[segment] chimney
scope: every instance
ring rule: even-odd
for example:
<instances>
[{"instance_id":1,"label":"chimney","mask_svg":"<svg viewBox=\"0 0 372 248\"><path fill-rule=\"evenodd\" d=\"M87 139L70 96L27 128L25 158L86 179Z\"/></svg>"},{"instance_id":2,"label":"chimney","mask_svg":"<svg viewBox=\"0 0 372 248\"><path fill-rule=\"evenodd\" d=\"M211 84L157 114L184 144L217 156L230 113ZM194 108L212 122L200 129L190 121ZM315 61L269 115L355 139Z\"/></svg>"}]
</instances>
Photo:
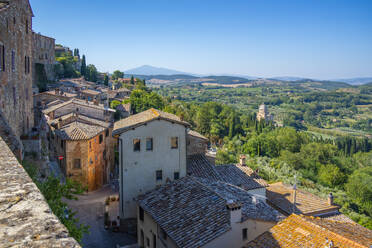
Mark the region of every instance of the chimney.
<instances>
[{"instance_id":1,"label":"chimney","mask_svg":"<svg viewBox=\"0 0 372 248\"><path fill-rule=\"evenodd\" d=\"M59 130L62 126L62 118L59 118L58 121L57 127Z\"/></svg>"},{"instance_id":2,"label":"chimney","mask_svg":"<svg viewBox=\"0 0 372 248\"><path fill-rule=\"evenodd\" d=\"M244 155L240 155L239 162L241 166L246 166L246 156Z\"/></svg>"},{"instance_id":3,"label":"chimney","mask_svg":"<svg viewBox=\"0 0 372 248\"><path fill-rule=\"evenodd\" d=\"M331 206L335 204L333 202L334 198L332 192L330 194L329 192L328 199L328 204Z\"/></svg>"},{"instance_id":4,"label":"chimney","mask_svg":"<svg viewBox=\"0 0 372 248\"><path fill-rule=\"evenodd\" d=\"M236 223L241 222L242 214L241 207L241 203L238 202L234 202L234 200L228 200L226 206L227 210L229 211L230 217L230 223Z\"/></svg>"}]
</instances>

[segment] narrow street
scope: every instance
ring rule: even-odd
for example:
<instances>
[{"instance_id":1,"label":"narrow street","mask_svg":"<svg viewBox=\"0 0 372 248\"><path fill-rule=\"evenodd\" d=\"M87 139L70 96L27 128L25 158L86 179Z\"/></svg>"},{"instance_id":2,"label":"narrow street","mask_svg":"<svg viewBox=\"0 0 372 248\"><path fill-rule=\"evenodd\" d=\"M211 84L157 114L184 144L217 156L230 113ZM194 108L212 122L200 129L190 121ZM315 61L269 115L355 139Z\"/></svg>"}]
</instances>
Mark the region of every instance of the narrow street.
<instances>
[{"instance_id":1,"label":"narrow street","mask_svg":"<svg viewBox=\"0 0 372 248\"><path fill-rule=\"evenodd\" d=\"M67 204L72 210L77 212L76 216L81 221L79 222L90 226L90 233L85 235L83 238L83 247L92 248L116 248L118 244L120 246L124 246L136 243L136 239L128 234L122 233L117 233L110 231L104 229L103 221L104 205L105 200L107 196L114 195L118 195L118 192L113 190L110 185L105 185L102 189L79 196L77 201L73 200L66 200Z\"/></svg>"}]
</instances>

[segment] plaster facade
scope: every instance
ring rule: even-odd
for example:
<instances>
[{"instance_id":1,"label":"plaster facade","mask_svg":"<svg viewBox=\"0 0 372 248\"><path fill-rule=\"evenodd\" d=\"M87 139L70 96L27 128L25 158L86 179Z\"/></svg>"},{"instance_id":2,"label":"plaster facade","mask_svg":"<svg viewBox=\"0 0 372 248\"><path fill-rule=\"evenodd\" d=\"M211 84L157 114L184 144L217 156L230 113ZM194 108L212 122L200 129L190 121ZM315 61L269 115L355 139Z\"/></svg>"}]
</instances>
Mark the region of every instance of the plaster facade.
<instances>
[{"instance_id":1,"label":"plaster facade","mask_svg":"<svg viewBox=\"0 0 372 248\"><path fill-rule=\"evenodd\" d=\"M136 203L135 198L139 195L143 194L159 185L166 183L169 180L174 180L176 172L179 178L186 176L186 127L182 125L163 120L154 120L145 124L129 130L120 134L119 139L119 154L120 208L120 217L123 219L132 218L136 218ZM178 148L171 149L171 141L172 137L178 137ZM140 140L140 151L134 151L134 145L133 143L135 139ZM152 137L152 150L147 150L146 140ZM157 171L161 171L162 174L161 179L157 179Z\"/></svg>"}]
</instances>

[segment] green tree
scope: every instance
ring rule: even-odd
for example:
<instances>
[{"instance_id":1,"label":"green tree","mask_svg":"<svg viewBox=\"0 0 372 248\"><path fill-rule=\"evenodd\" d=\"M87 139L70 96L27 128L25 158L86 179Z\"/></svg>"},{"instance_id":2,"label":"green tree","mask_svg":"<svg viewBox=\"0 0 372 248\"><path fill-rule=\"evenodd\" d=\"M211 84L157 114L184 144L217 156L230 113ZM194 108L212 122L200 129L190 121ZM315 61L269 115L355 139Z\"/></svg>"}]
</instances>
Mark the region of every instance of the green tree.
<instances>
[{"instance_id":1,"label":"green tree","mask_svg":"<svg viewBox=\"0 0 372 248\"><path fill-rule=\"evenodd\" d=\"M372 167L367 167L355 171L349 178L347 184L345 185L346 191L349 197L356 203L361 206L362 206L363 210L367 212L369 216L372 216Z\"/></svg>"},{"instance_id":2,"label":"green tree","mask_svg":"<svg viewBox=\"0 0 372 248\"><path fill-rule=\"evenodd\" d=\"M134 78L133 74L131 77L130 84L133 85L135 84Z\"/></svg>"},{"instance_id":3,"label":"green tree","mask_svg":"<svg viewBox=\"0 0 372 248\"><path fill-rule=\"evenodd\" d=\"M86 76L87 67L86 64L86 58L84 54L82 57L81 74L82 76Z\"/></svg>"},{"instance_id":4,"label":"green tree","mask_svg":"<svg viewBox=\"0 0 372 248\"><path fill-rule=\"evenodd\" d=\"M115 80L119 79L120 78L124 78L124 72L123 72L119 70L115 70L112 75L112 79Z\"/></svg>"},{"instance_id":5,"label":"green tree","mask_svg":"<svg viewBox=\"0 0 372 248\"><path fill-rule=\"evenodd\" d=\"M104 85L108 86L109 82L109 77L105 72L104 77Z\"/></svg>"},{"instance_id":6,"label":"green tree","mask_svg":"<svg viewBox=\"0 0 372 248\"><path fill-rule=\"evenodd\" d=\"M333 187L334 187L343 183L345 179L345 176L336 165L332 164L328 164L326 165L322 165L319 171L318 175L320 183L321 183L326 186Z\"/></svg>"},{"instance_id":7,"label":"green tree","mask_svg":"<svg viewBox=\"0 0 372 248\"><path fill-rule=\"evenodd\" d=\"M89 232L89 226L83 224L79 224L79 219L75 217L76 213L69 209L63 199L70 199L77 200L77 195L82 194L86 189L79 183L66 178L66 183L61 183L60 179L55 177L49 177L45 180L39 180L37 177L37 171L36 166L31 163L24 161L23 166L27 172L39 189L45 198L48 204L53 212L66 227L72 237L80 243L84 234Z\"/></svg>"},{"instance_id":8,"label":"green tree","mask_svg":"<svg viewBox=\"0 0 372 248\"><path fill-rule=\"evenodd\" d=\"M98 73L98 72L95 66L91 64L87 66L86 71L85 79L88 81L96 82L97 81Z\"/></svg>"}]
</instances>

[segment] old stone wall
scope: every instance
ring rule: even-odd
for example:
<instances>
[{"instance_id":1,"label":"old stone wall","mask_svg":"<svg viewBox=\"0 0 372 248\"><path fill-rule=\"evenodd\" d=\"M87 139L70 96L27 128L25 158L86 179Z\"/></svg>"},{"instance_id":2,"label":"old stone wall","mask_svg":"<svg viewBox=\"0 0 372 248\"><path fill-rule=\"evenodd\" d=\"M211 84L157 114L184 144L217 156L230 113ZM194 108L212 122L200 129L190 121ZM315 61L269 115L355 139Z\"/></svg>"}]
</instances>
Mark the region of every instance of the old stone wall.
<instances>
[{"instance_id":1,"label":"old stone wall","mask_svg":"<svg viewBox=\"0 0 372 248\"><path fill-rule=\"evenodd\" d=\"M53 81L55 80L54 66L55 62L55 39L50 37L49 37L36 33L33 32L32 37L33 37L32 42L33 40L33 61L34 71L36 72L36 68L36 64L42 64L44 65L44 69L48 80ZM33 78L34 82L34 86L36 83L37 77L36 73L35 73L34 74Z\"/></svg>"},{"instance_id":2,"label":"old stone wall","mask_svg":"<svg viewBox=\"0 0 372 248\"><path fill-rule=\"evenodd\" d=\"M0 221L1 225L0 240L0 247L51 247L62 248L81 247L74 239L70 237L67 229L52 212L40 191L17 160L2 138L0 136Z\"/></svg>"},{"instance_id":3,"label":"old stone wall","mask_svg":"<svg viewBox=\"0 0 372 248\"><path fill-rule=\"evenodd\" d=\"M208 144L208 140L202 139L194 136L188 135L187 136L187 155L204 154L206 153Z\"/></svg>"},{"instance_id":4,"label":"old stone wall","mask_svg":"<svg viewBox=\"0 0 372 248\"><path fill-rule=\"evenodd\" d=\"M4 117L17 138L23 134L28 132L34 125L34 118L32 106L32 77L33 73L32 64L32 10L27 0L11 0L7 6L0 9L0 40L1 56L4 51L4 56L2 56L0 66L0 107Z\"/></svg>"}]
</instances>

